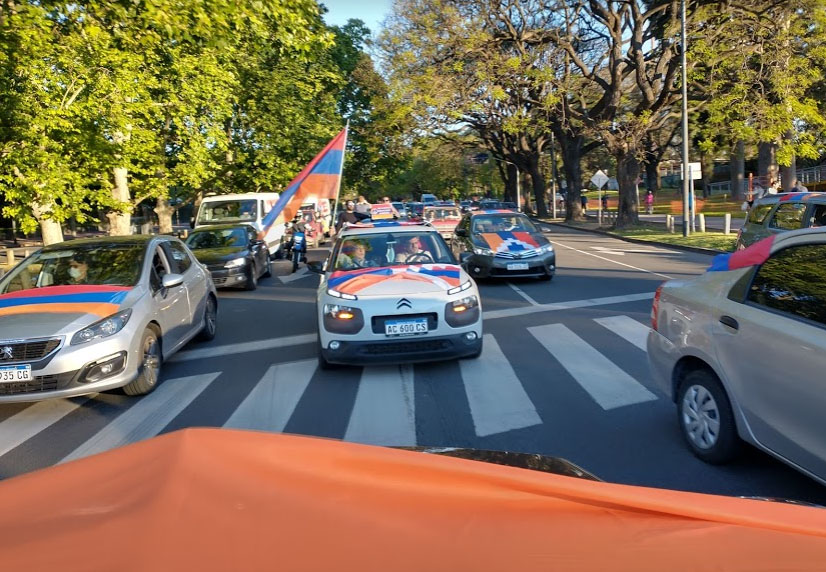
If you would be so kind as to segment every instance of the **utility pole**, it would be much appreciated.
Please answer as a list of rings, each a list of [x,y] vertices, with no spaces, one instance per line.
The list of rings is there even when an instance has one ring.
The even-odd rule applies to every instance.
[[[687,93],[687,70],[686,55],[687,43],[686,20],[686,0],[681,0],[681,70],[682,92],[682,158],[683,184],[682,188],[683,194],[683,237],[689,236],[689,189],[690,181],[689,162],[689,141],[688,118]]]

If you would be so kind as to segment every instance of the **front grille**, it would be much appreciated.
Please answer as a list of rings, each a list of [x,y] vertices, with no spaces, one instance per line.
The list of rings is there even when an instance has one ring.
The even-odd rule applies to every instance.
[[[490,274],[492,276],[522,276],[520,275],[529,276],[533,276],[537,274],[544,274],[545,272],[544,267],[530,267],[525,270],[508,270],[505,268],[492,268]]]
[[[215,287],[220,287],[225,286],[228,281],[228,277],[213,277],[212,280]]]
[[[55,350],[60,344],[60,339],[46,339],[42,340],[10,343],[0,343],[0,364],[27,361],[37,361],[47,356]]]
[[[513,259],[518,259],[531,257],[539,254],[539,250],[528,250],[514,253],[508,252],[497,252],[494,256],[498,258]]]
[[[209,271],[220,271],[225,270],[224,262],[219,264],[208,264],[207,267]]]
[[[432,331],[436,329],[438,324],[438,318],[436,313],[420,313],[418,314],[403,314],[387,316],[374,316],[371,320],[372,331],[376,334],[385,334],[385,322],[388,320],[399,320],[423,318],[427,318],[428,330]]]
[[[51,375],[49,376],[37,376],[34,381],[24,382],[0,383],[0,396],[2,396],[51,391],[58,389],[58,375]]]
[[[431,339],[421,339],[368,344],[364,345],[361,353],[368,355],[409,354],[443,351],[451,348],[452,344],[449,340],[439,339],[435,340]]]

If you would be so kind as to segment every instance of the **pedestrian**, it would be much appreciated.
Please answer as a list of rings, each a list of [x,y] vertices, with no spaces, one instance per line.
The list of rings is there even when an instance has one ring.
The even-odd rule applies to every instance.
[[[584,190],[581,194],[581,203],[583,215],[587,212],[588,200],[587,196],[585,195]]]
[[[365,218],[365,217],[355,212],[355,204],[353,200],[348,200],[345,205],[345,210],[340,213],[335,227],[338,232],[342,227],[345,224],[354,224]]]
[[[647,214],[652,215],[654,210],[654,196],[652,191],[648,189],[645,199]]]
[[[608,200],[607,193],[603,195],[601,200],[602,204],[602,208],[604,212],[608,210]]]
[[[367,202],[364,196],[359,196],[358,201],[355,206],[355,212],[365,215],[369,215],[371,208],[371,203]]]

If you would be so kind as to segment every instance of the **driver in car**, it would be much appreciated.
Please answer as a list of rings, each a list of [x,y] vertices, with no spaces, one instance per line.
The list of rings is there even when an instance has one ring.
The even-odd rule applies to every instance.
[[[370,261],[366,259],[367,246],[362,240],[348,240],[343,244],[336,264],[336,268],[346,270],[369,267],[374,265]]]
[[[402,251],[397,257],[397,261],[402,264],[411,263],[432,263],[433,259],[428,252],[422,249],[421,239],[417,236],[414,236],[409,238]]]

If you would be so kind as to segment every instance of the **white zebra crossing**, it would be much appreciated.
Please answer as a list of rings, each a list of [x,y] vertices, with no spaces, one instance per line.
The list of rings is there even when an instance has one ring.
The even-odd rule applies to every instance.
[[[155,391],[144,397],[64,458],[62,462],[70,461],[155,436],[167,425],[213,381],[220,376],[221,372],[214,372],[168,380],[159,385]]]
[[[459,378],[455,381],[462,384],[476,437],[485,437],[544,424],[540,412],[547,409],[547,403],[534,403],[525,386],[493,334],[485,334],[483,353],[478,359],[458,361]],[[353,402],[339,405],[349,409],[346,428],[341,436],[345,440],[370,444],[412,446],[417,444],[417,414],[421,421],[427,418],[427,411],[416,412],[415,365],[364,367]],[[128,408],[102,428],[97,424],[62,461],[71,460],[155,436],[174,420],[220,376],[221,371],[166,380],[152,394],[127,402]],[[552,355],[599,406],[606,410],[656,400],[656,396],[638,381],[562,323],[527,328],[528,332]],[[286,428],[314,377],[322,382],[332,374],[319,371],[315,358],[272,365],[234,409],[228,407],[225,427],[280,432]],[[0,456],[6,454],[94,400],[94,396],[37,402],[0,422]],[[593,319],[596,323],[644,351],[648,326],[628,316],[618,315]]]
[[[603,409],[607,410],[658,399],[655,395],[649,391],[640,383],[561,323],[527,328],[529,332],[552,354],[577,382]]]

